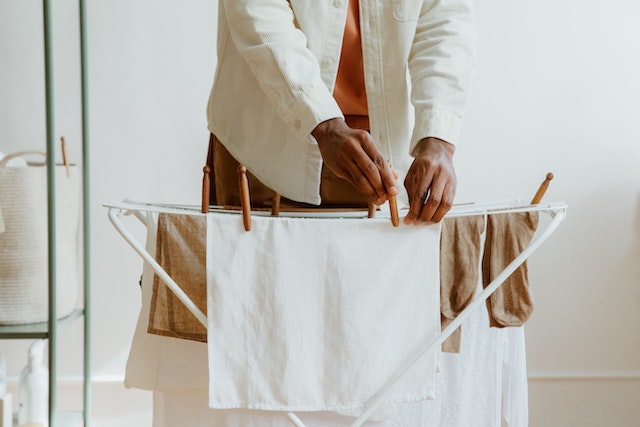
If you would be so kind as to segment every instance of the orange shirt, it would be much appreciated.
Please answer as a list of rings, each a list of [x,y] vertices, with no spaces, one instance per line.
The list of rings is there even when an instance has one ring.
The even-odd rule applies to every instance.
[[[364,71],[359,18],[359,0],[350,0],[348,9],[340,61],[334,91],[334,97],[345,116],[357,116],[348,118],[357,127],[369,130],[367,101],[364,77]]]

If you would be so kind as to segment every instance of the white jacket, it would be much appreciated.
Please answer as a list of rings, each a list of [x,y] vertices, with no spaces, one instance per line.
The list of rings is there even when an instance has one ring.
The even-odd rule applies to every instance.
[[[332,95],[341,51],[348,0],[219,0],[218,64],[207,110],[209,128],[239,162],[243,164],[265,184],[290,199],[315,204],[320,203],[319,190],[322,159],[316,142],[310,133],[318,123],[343,115]],[[472,0],[360,0],[361,33],[371,135],[398,172],[401,183],[412,160],[410,154],[420,140],[429,135],[456,144],[460,132],[462,115],[475,63],[475,27],[472,12]]]

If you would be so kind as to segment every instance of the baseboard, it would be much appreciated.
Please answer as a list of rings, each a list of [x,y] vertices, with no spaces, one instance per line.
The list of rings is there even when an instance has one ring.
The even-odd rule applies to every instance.
[[[640,381],[640,371],[630,370],[632,371],[530,371],[528,374],[529,381]]]

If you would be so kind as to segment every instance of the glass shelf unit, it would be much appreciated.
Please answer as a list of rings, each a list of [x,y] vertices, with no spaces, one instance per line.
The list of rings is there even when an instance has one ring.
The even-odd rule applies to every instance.
[[[48,322],[10,326],[0,326],[0,339],[48,339],[49,398],[49,427],[74,427],[82,423],[86,427],[90,426],[90,289],[90,216],[89,167],[88,94],[86,31],[86,7],[85,0],[78,0],[81,94],[82,156],[82,217],[83,226],[82,235],[83,257],[83,301],[80,307],[64,318],[57,318],[56,291],[56,227],[55,150],[53,76],[52,21],[51,0],[42,0],[43,19],[46,140],[48,244],[49,281],[48,286]],[[74,412],[57,411],[57,383],[58,329],[72,322],[83,320],[83,389],[82,410]]]

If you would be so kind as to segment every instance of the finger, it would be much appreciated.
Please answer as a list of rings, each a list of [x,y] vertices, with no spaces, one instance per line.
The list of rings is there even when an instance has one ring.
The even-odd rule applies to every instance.
[[[384,193],[382,183],[378,169],[369,156],[363,146],[371,139],[370,135],[364,131],[354,131],[346,141],[339,153],[337,157],[332,157],[329,151],[324,157],[326,164],[333,170],[336,175],[349,181],[371,201],[377,204],[382,204],[384,201]]]
[[[371,184],[369,180],[366,176],[362,174],[360,167],[354,163],[350,172],[349,179],[355,187],[359,189],[367,198],[367,199],[376,204],[382,204],[383,202],[375,189]]]
[[[435,176],[431,183],[429,194],[423,205],[419,215],[419,221],[423,223],[429,223],[434,222],[434,215],[440,208],[443,201],[446,180],[436,177]]]
[[[383,183],[378,166],[372,160],[367,157],[366,159],[359,159],[357,165],[361,177],[365,179],[373,189],[376,195],[377,204],[380,204],[384,202],[386,192]]]
[[[446,214],[451,208],[453,204],[454,196],[455,196],[451,190],[453,186],[447,184],[444,190],[442,200],[438,208],[434,214],[431,219],[432,222],[436,223],[440,222],[444,218]]]
[[[396,181],[398,177],[399,176],[397,171],[393,168],[393,166],[391,162],[387,160],[388,165],[391,169],[393,175],[395,179]]]
[[[426,176],[414,176],[411,186],[412,188],[408,191],[410,202],[409,210],[403,221],[407,224],[412,224],[418,220],[424,204],[430,195],[429,194],[429,190],[433,176],[433,172],[427,172]]]
[[[383,201],[387,199],[389,195],[397,195],[399,191],[395,180],[393,172],[388,161],[384,159],[373,139],[370,136],[363,141],[362,147],[369,158],[375,166],[377,170],[369,169],[371,173],[370,179],[376,190],[383,199]]]
[[[386,194],[387,198],[390,196],[396,196],[399,192],[396,181],[398,175],[392,168],[390,162],[386,161],[383,161],[381,173],[384,185],[386,188]]]

